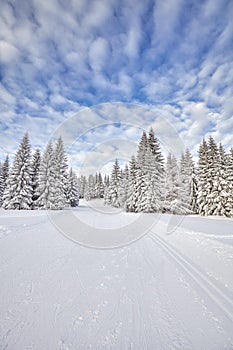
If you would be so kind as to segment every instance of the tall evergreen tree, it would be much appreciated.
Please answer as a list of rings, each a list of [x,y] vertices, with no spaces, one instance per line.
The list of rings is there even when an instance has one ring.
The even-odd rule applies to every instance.
[[[59,137],[56,143],[54,151],[54,163],[55,165],[54,169],[55,183],[55,193],[57,209],[61,209],[68,205],[67,193],[68,189],[68,176],[67,169],[68,171],[67,156],[65,150],[63,141],[61,137]]]
[[[78,184],[78,180],[77,176],[74,171],[70,167],[68,178],[68,199],[69,203],[68,204],[72,207],[77,207],[79,204],[79,193]]]
[[[87,185],[87,180],[85,175],[81,175],[78,179],[79,196],[79,198],[84,198]]]
[[[41,160],[41,154],[39,149],[36,149],[33,155],[32,160],[32,209],[36,208],[35,207],[35,202],[36,202],[38,198],[39,180],[39,171]]]
[[[4,162],[1,164],[0,175],[0,206],[2,205],[3,199],[3,195],[6,188],[6,183],[9,176],[9,156],[7,155]]]
[[[36,194],[38,198],[35,203],[35,207],[42,209],[57,209],[56,197],[55,192],[56,194],[55,168],[56,168],[54,156],[53,146],[51,141],[49,141],[46,148],[41,160],[39,171],[39,182],[38,191]]]
[[[207,192],[208,172],[207,174],[208,166],[208,147],[207,143],[205,139],[204,138],[201,144],[200,144],[198,152],[199,154],[198,164],[197,171],[197,189],[198,187],[197,196],[197,203],[198,213],[202,215],[207,215],[207,206],[206,208],[207,200]]]
[[[177,161],[176,157],[170,153],[169,153],[167,157],[166,165],[166,169],[165,190],[165,198],[164,207],[165,211],[167,211],[176,214],[176,213],[180,213],[178,203],[179,181],[178,175],[179,173]]]
[[[124,170],[121,171],[121,179],[119,187],[119,197],[120,207],[126,208],[126,203],[129,196],[129,169],[127,164],[126,163]]]
[[[129,167],[128,186],[128,197],[126,201],[126,211],[131,212],[135,212],[137,207],[138,201],[137,193],[136,192],[137,176],[137,172],[138,168],[137,167],[137,163],[134,155],[133,155],[129,163]]]
[[[108,203],[115,207],[120,207],[121,205],[119,194],[121,178],[121,172],[119,164],[117,158],[114,163],[110,179],[110,184],[108,190]]]
[[[186,149],[186,152],[181,155],[179,170],[178,187],[178,203],[179,209],[181,214],[188,214],[192,212],[195,207],[196,196],[195,194],[194,171],[194,163],[192,159],[192,155],[188,149]]]
[[[6,186],[3,197],[3,208],[8,209],[30,209],[32,202],[32,180],[31,157],[31,153],[29,140],[28,133],[26,133],[15,155],[13,165],[10,171],[9,177],[7,181]]]

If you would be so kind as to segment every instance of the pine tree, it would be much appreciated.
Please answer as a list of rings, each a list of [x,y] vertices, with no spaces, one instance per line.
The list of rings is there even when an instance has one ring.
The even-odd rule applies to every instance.
[[[145,168],[146,156],[148,148],[148,139],[145,131],[144,130],[138,146],[136,162],[137,162],[136,175],[135,192],[135,196],[137,199],[135,202],[135,211],[138,212],[142,211],[141,203],[143,202],[146,195],[145,190],[146,192],[146,183],[145,185],[146,179],[146,172]]]
[[[197,203],[198,213],[202,215],[207,215],[207,206],[206,208],[207,200],[207,188],[206,188],[208,180],[208,172],[207,174],[208,166],[208,147],[207,143],[205,139],[203,139],[203,140],[199,147],[199,152],[198,150],[199,155],[197,171],[197,189],[198,187],[197,196]]]
[[[85,175],[81,175],[78,179],[79,196],[79,198],[84,198],[87,185],[87,180]]]
[[[54,151],[54,161],[55,165],[54,169],[55,183],[55,200],[57,208],[58,209],[62,209],[67,205],[68,205],[67,193],[68,189],[68,175],[67,171],[68,167],[67,162],[67,158],[64,147],[63,141],[61,137],[59,137],[56,143]]]
[[[95,198],[95,178],[91,173],[88,178],[88,179],[84,195],[85,200],[89,201],[90,200],[94,198]]]
[[[110,184],[108,190],[108,203],[112,205],[114,207],[120,207],[121,205],[119,194],[121,178],[121,173],[119,164],[117,158],[114,163],[110,179]]]
[[[179,184],[178,173],[179,173],[177,161],[176,157],[170,153],[169,153],[167,157],[166,168],[165,192],[165,195],[164,210],[172,213],[176,214],[180,213],[179,209],[178,198]]]
[[[137,163],[139,168],[142,169],[143,169],[145,162],[146,152],[148,148],[148,139],[145,131],[144,130],[140,140],[138,147],[137,154]]]
[[[78,183],[78,179],[74,171],[70,168],[68,179],[68,195],[69,205],[72,207],[77,207],[79,204],[79,194]]]
[[[233,180],[232,165],[231,165],[229,157],[226,153],[221,143],[220,143],[218,151],[218,159],[216,159],[216,167],[215,171],[213,175],[213,186],[211,195],[212,201],[211,215],[218,215],[230,217],[233,213]]]
[[[2,205],[3,199],[3,195],[6,187],[6,183],[9,176],[9,156],[7,155],[4,162],[1,164],[0,171],[0,206]]]
[[[36,149],[36,150],[33,155],[32,160],[32,209],[35,209],[35,202],[36,202],[38,198],[39,180],[39,171],[41,160],[41,154],[39,149]]]
[[[0,161],[0,207],[2,204],[2,199],[4,191],[4,187],[3,176],[2,168],[2,164]]]
[[[178,201],[177,205],[179,206],[179,210],[180,214],[188,214],[192,212],[193,208],[195,208],[196,195],[195,193],[194,170],[194,163],[192,159],[192,155],[188,149],[186,149],[186,153],[182,153],[180,163],[179,169],[178,186],[178,198],[177,196]]]
[[[39,182],[38,191],[36,194],[38,198],[35,203],[36,208],[45,209],[57,209],[56,197],[55,192],[56,194],[55,168],[55,162],[52,142],[49,141],[46,148],[41,160],[39,171]]]
[[[137,171],[137,164],[134,154],[131,158],[131,160],[129,163],[129,167],[128,186],[128,197],[126,201],[126,206],[125,204],[126,211],[131,212],[135,212],[137,207],[138,200],[136,192]]]
[[[127,164],[126,163],[124,170],[121,171],[121,180],[119,186],[119,197],[120,207],[126,208],[126,203],[128,199],[129,195],[129,169]]]
[[[6,183],[6,186],[3,197],[3,208],[8,209],[30,209],[32,202],[32,184],[31,153],[28,134],[26,132],[15,156],[13,165],[10,171],[9,177]]]

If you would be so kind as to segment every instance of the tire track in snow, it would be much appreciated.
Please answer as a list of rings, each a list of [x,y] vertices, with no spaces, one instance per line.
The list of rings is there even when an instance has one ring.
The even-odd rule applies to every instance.
[[[233,301],[217,286],[201,271],[192,263],[177,250],[160,237],[155,233],[151,231],[151,233],[147,236],[155,243],[171,258],[175,261],[180,268],[185,271],[187,275],[193,279],[196,283],[211,299],[218,307],[228,318],[233,323]]]

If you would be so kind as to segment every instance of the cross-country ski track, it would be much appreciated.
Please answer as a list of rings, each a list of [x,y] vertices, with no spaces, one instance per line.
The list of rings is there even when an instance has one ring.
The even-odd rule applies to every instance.
[[[174,218],[170,215],[154,215],[155,219],[154,224],[140,237],[131,243],[110,249],[96,249],[81,245],[69,239],[58,230],[46,211],[8,211],[0,210],[0,350],[33,350],[133,349],[143,350],[196,349],[233,349],[233,223],[232,219],[216,218],[201,218],[197,216]],[[129,214],[113,209],[108,210],[98,201],[94,207],[82,201],[80,206],[75,213],[79,220],[99,229],[107,230],[128,225],[129,230],[135,219],[140,220],[138,214]],[[64,221],[68,216],[68,211],[62,211]]]

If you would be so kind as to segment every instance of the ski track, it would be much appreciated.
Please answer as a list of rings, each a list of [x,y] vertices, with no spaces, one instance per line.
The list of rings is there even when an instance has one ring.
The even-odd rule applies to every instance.
[[[209,350],[230,350],[233,346],[231,338],[233,320],[233,302],[230,295],[223,291],[220,285],[214,281],[192,261],[171,244],[168,237],[164,239],[162,235],[151,231],[141,239],[128,246],[116,249],[103,251],[84,248],[71,242],[58,233],[47,218],[35,217],[25,225],[25,216],[18,224],[9,218],[0,222],[0,243],[4,243],[3,247],[22,240],[21,247],[27,244],[28,260],[24,256],[23,252],[13,250],[5,254],[0,272],[6,278],[9,268],[11,281],[5,280],[2,288],[7,288],[5,296],[0,287],[0,313],[0,344],[0,350],[94,350],[176,350],[180,349],[191,350],[198,350],[202,347]],[[192,315],[186,309],[182,311],[181,307],[173,293],[179,293],[187,298],[192,306],[205,311],[198,319],[205,327],[199,339],[195,339],[196,332],[187,322]],[[210,335],[214,332],[217,334],[215,340],[211,343]],[[39,246],[41,233],[43,242]],[[38,253],[31,262],[34,252]]]
[[[233,325],[233,300],[226,295],[223,291],[208,278],[208,275],[203,272],[193,263],[186,257],[170,244],[169,244],[163,239],[153,232],[150,236],[151,240],[161,247],[166,254],[175,261],[180,268],[191,278],[195,281],[198,285],[211,299],[223,312]]]

